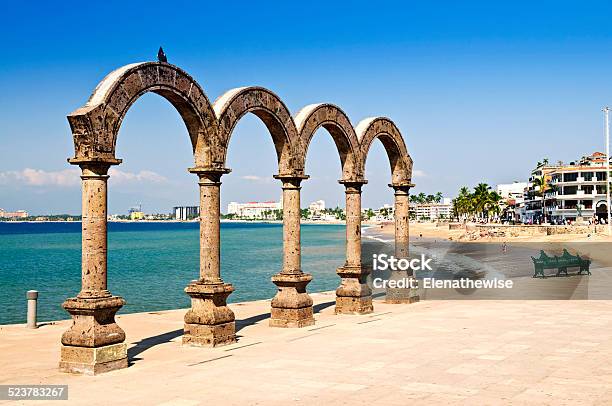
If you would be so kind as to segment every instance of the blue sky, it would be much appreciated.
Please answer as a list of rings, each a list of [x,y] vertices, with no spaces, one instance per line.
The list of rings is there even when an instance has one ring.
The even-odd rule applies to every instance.
[[[568,161],[603,147],[601,106],[612,103],[612,52],[611,5],[604,2],[336,2],[209,2],[63,2],[59,4],[10,2],[3,5],[0,28],[2,43],[0,75],[0,207],[8,210],[25,209],[33,213],[80,212],[79,177],[65,161],[72,153],[72,141],[66,115],[84,103],[97,83],[111,70],[128,63],[155,59],[158,46],[163,45],[170,61],[194,75],[212,101],[229,88],[258,84],[277,92],[294,114],[307,103],[332,102],[344,108],[354,124],[367,116],[384,115],[393,119],[402,131],[415,164],[415,192],[454,194],[460,186],[485,182],[492,184],[526,179],[531,167],[542,158]],[[168,212],[173,205],[197,204],[196,178],[185,171],[191,164],[190,146],[184,124],[168,102],[149,93],[129,110],[120,133],[117,156],[125,160],[110,180],[109,206],[112,213],[126,212],[130,206],[141,202],[147,212]],[[236,128],[228,156],[232,174],[224,176],[222,192],[223,211],[228,201],[277,200],[281,185],[270,177],[277,171],[272,140],[256,117],[246,116]],[[330,205],[343,204],[343,188],[336,183],[341,171],[332,140],[324,130],[319,131],[308,153],[307,171],[311,179],[303,183],[303,203],[322,198]],[[369,156],[363,198],[365,207],[392,202],[388,165],[382,145],[376,145]]]

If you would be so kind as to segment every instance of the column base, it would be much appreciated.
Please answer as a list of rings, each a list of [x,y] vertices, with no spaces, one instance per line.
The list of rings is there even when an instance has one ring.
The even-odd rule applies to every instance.
[[[236,343],[235,324],[235,315],[226,305],[227,297],[235,290],[231,284],[223,283],[205,283],[198,281],[194,281],[184,289],[191,298],[192,306],[185,316],[184,333],[182,341],[184,345],[204,347],[213,347]]]
[[[299,328],[314,325],[315,321],[313,314],[313,302],[306,290],[306,286],[312,279],[312,275],[303,273],[295,274],[286,274],[280,273],[272,277],[272,282],[278,287],[278,291],[271,303],[271,314],[270,327]]]
[[[357,298],[353,297],[337,297],[336,300],[335,314],[346,314],[359,315],[372,313],[373,311],[372,296],[368,296],[366,297]]]
[[[337,273],[341,278],[341,283],[336,292],[336,301],[335,314],[367,314],[373,312],[372,295],[371,289],[367,284],[367,275],[371,272],[368,268],[361,266],[344,266],[337,269]]]
[[[123,298],[116,296],[96,298],[69,298],[61,305],[72,317],[73,323],[69,329],[62,334],[61,343],[67,346],[82,347],[100,347],[112,344],[122,343],[125,339],[125,333],[116,323],[114,318],[116,313],[126,302]]]
[[[62,304],[63,308],[69,312],[73,319],[73,324],[62,336],[61,340],[62,346],[59,366],[60,371],[79,374],[94,375],[128,367],[127,346],[124,342],[126,333],[116,324],[114,317],[116,313],[126,302],[120,297],[114,296],[107,297],[69,298]]]
[[[182,343],[185,345],[204,347],[214,347],[236,343],[235,322],[229,322],[216,325],[189,324],[185,323],[184,328],[184,333]]]
[[[61,360],[59,364],[60,371],[68,373],[88,375],[95,375],[129,367],[128,366],[127,343],[121,343],[93,348],[61,345]]]
[[[418,302],[420,301],[419,291],[418,288],[386,288],[386,294],[385,303],[392,304],[408,304]]]

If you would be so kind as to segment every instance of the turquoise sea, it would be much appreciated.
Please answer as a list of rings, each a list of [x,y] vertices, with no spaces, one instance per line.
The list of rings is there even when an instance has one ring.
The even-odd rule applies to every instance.
[[[108,285],[112,293],[126,298],[127,304],[120,312],[128,313],[189,307],[189,297],[182,291],[190,281],[198,278],[199,242],[198,223],[178,223],[170,222],[144,223],[109,223]],[[40,291],[38,307],[39,320],[44,321],[68,318],[68,314],[60,307],[64,299],[76,295],[80,289],[81,223],[0,223],[0,324],[24,323],[26,313],[26,291],[32,289]],[[259,223],[221,223],[222,255],[222,275],[225,281],[233,284],[236,290],[229,298],[229,302],[236,302],[272,298],[276,290],[269,277],[280,271],[282,260],[282,225]],[[302,225],[302,269],[314,277],[308,288],[310,292],[334,290],[340,282],[335,270],[344,263],[344,225]]]

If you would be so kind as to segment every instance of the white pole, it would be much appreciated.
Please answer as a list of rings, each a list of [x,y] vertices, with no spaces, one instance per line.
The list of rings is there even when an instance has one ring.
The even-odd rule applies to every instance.
[[[604,107],[605,123],[606,150],[606,174],[605,178],[606,182],[607,204],[607,232],[609,236],[612,235],[611,228],[611,220],[610,205],[611,201],[610,188],[610,146],[609,111],[609,107]]]

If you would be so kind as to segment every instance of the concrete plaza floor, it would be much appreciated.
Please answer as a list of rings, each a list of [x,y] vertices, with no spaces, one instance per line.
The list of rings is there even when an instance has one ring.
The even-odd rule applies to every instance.
[[[316,304],[317,325],[301,329],[268,328],[269,300],[230,305],[236,314],[239,342],[230,346],[214,348],[194,348],[181,346],[183,310],[121,315],[117,322],[126,330],[130,361],[130,368],[93,377],[62,374],[58,370],[60,336],[70,322],[65,320],[30,331],[20,325],[0,326],[0,384],[69,384],[69,403],[93,405],[124,404],[198,405],[363,404],[404,405],[408,404],[513,405],[612,404],[612,301],[425,301],[410,305],[391,305],[375,300],[375,313],[363,316],[334,316],[333,311],[334,293],[312,294]]]

